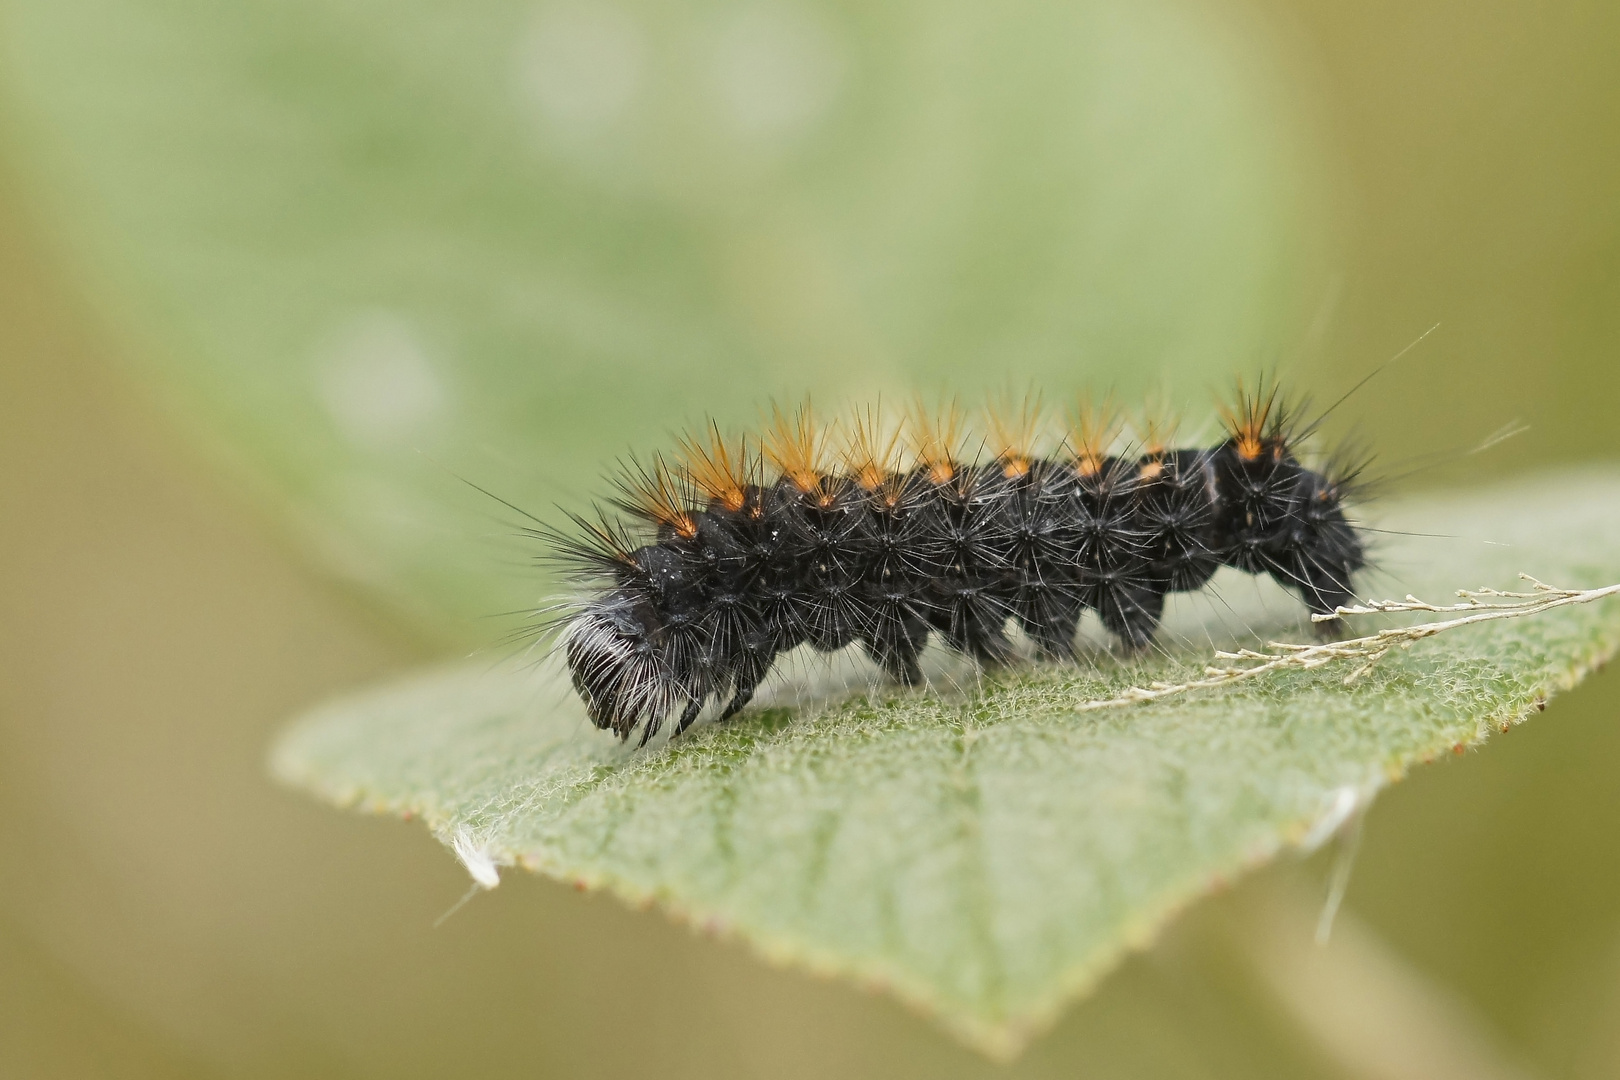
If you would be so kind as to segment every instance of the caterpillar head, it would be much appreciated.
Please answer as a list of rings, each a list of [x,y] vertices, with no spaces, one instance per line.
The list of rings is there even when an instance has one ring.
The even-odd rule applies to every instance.
[[[564,650],[574,683],[595,725],[627,739],[640,723],[657,721],[668,713],[682,694],[655,642],[652,630],[638,615],[635,597],[621,588],[587,604],[569,621]]]

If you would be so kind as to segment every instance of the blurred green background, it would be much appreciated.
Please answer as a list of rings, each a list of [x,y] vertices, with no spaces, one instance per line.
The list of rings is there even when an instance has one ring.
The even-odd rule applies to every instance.
[[[1533,431],[1498,451],[1419,474],[1407,486],[1444,485],[1620,454],[1620,11],[1596,4],[1019,3],[985,10],[966,4],[195,3],[4,0],[0,14],[0,865],[0,1075],[1337,1076],[1620,1076],[1620,738],[1614,676],[1598,676],[1523,729],[1397,786],[1374,807],[1333,944],[1310,943],[1328,857],[1271,868],[1196,908],[1008,1070],[986,1064],[884,998],[759,965],[740,949],[517,873],[434,930],[466,878],[420,827],[334,813],[265,780],[262,754],[278,722],[327,694],[499,635],[486,615],[529,603],[545,589],[500,512],[453,478],[459,473],[537,510],[588,496],[601,463],[706,413],[745,423],[765,399],[1041,387],[1050,399],[1110,386],[1128,401],[1153,390],[1200,409],[1231,374],[1267,365],[1329,398],[1437,321],[1438,332],[1344,408],[1392,464],[1479,439],[1516,415]]]

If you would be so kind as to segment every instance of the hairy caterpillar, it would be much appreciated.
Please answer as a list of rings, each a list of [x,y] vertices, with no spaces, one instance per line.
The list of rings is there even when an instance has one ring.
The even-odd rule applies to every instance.
[[[1344,511],[1360,469],[1343,461],[1316,471],[1299,461],[1296,448],[1313,427],[1264,384],[1222,410],[1226,438],[1213,448],[1170,448],[1154,423],[1132,446],[1119,450],[1120,425],[1086,409],[1056,449],[1036,454],[1041,422],[1034,407],[990,415],[984,453],[964,455],[960,416],[953,408],[886,431],[872,413],[830,430],[815,423],[807,407],[775,418],[759,437],[727,440],[716,427],[680,441],[678,456],[624,467],[612,505],[625,516],[572,517],[579,530],[548,537],[587,595],[565,607],[559,621],[571,676],[595,724],[626,739],[640,726],[644,743],[678,712],[675,735],[687,730],[710,699],[727,698],[721,720],[744,707],[779,655],[803,643],[830,652],[856,643],[901,684],[919,681],[918,655],[931,634],[983,664],[1002,664],[1014,655],[1007,627],[1016,623],[1045,657],[1069,657],[1082,611],[1090,608],[1126,647],[1140,650],[1153,640],[1167,593],[1199,590],[1222,565],[1271,577],[1297,592],[1313,613],[1328,613],[1352,598],[1351,579],[1366,563],[1363,539]]]

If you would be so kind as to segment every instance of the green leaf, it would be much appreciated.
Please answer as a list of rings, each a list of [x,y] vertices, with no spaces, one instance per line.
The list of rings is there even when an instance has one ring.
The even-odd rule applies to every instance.
[[[1028,380],[1059,401],[1078,389],[1112,387],[1132,398],[1161,378],[1188,396],[1296,339],[1321,304],[1318,171],[1266,37],[1192,5],[1096,0],[661,3],[650,0],[237,0],[217,5],[128,0],[6,0],[0,85],[17,114],[40,202],[192,421],[297,519],[329,565],[452,634],[533,594],[526,556],[486,543],[492,506],[448,476],[452,471],[533,510],[586,497],[581,477],[707,412],[741,425],[770,397],[865,400],[945,387],[967,395]]]
[[[342,804],[420,816],[485,884],[509,864],[660,906],[704,928],[741,937],[766,957],[888,989],[987,1053],[1008,1057],[1189,900],[1288,848],[1314,846],[1412,765],[1473,744],[1529,715],[1620,645],[1620,604],[1613,600],[1449,631],[1393,653],[1349,686],[1342,667],[1297,671],[1121,710],[1076,713],[1076,704],[1113,696],[1129,686],[1199,674],[1215,646],[1308,638],[1295,603],[1236,574],[1171,612],[1169,655],[1129,665],[1092,650],[1080,664],[1024,667],[979,677],[939,660],[933,691],[868,690],[854,665],[856,696],[817,701],[816,677],[779,679],[775,704],[640,752],[590,728],[566,683],[544,664],[449,668],[324,707],[291,728],[274,752],[277,775]],[[1560,588],[1594,588],[1620,581],[1620,474],[1591,472],[1544,478],[1457,497],[1419,497],[1379,512],[1381,571],[1366,591],[1450,603],[1457,588],[1516,588],[1521,570]]]

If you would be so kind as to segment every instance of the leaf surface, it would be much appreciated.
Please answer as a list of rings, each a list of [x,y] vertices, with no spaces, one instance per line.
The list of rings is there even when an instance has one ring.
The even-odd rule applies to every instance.
[[[1309,638],[1295,601],[1233,574],[1171,611],[1164,655],[1128,664],[1092,647],[1076,665],[1025,666],[983,676],[935,656],[932,688],[914,693],[874,684],[854,660],[802,665],[775,680],[766,706],[638,753],[590,727],[566,682],[549,664],[443,669],[321,708],[289,729],[274,753],[281,778],[342,804],[420,816],[485,883],[510,864],[661,906],[708,929],[740,936],[766,957],[888,988],[988,1054],[1008,1056],[1190,899],[1288,848],[1315,846],[1413,764],[1471,745],[1529,715],[1620,645],[1620,600],[1459,629],[1395,652],[1351,686],[1333,666],[1116,710],[1076,714],[1075,704],[1200,672],[1215,647]],[[1559,587],[1592,588],[1620,581],[1620,474],[1591,472],[1388,506],[1378,516],[1381,569],[1362,591],[1446,603],[1458,587],[1516,588],[1520,570]]]

